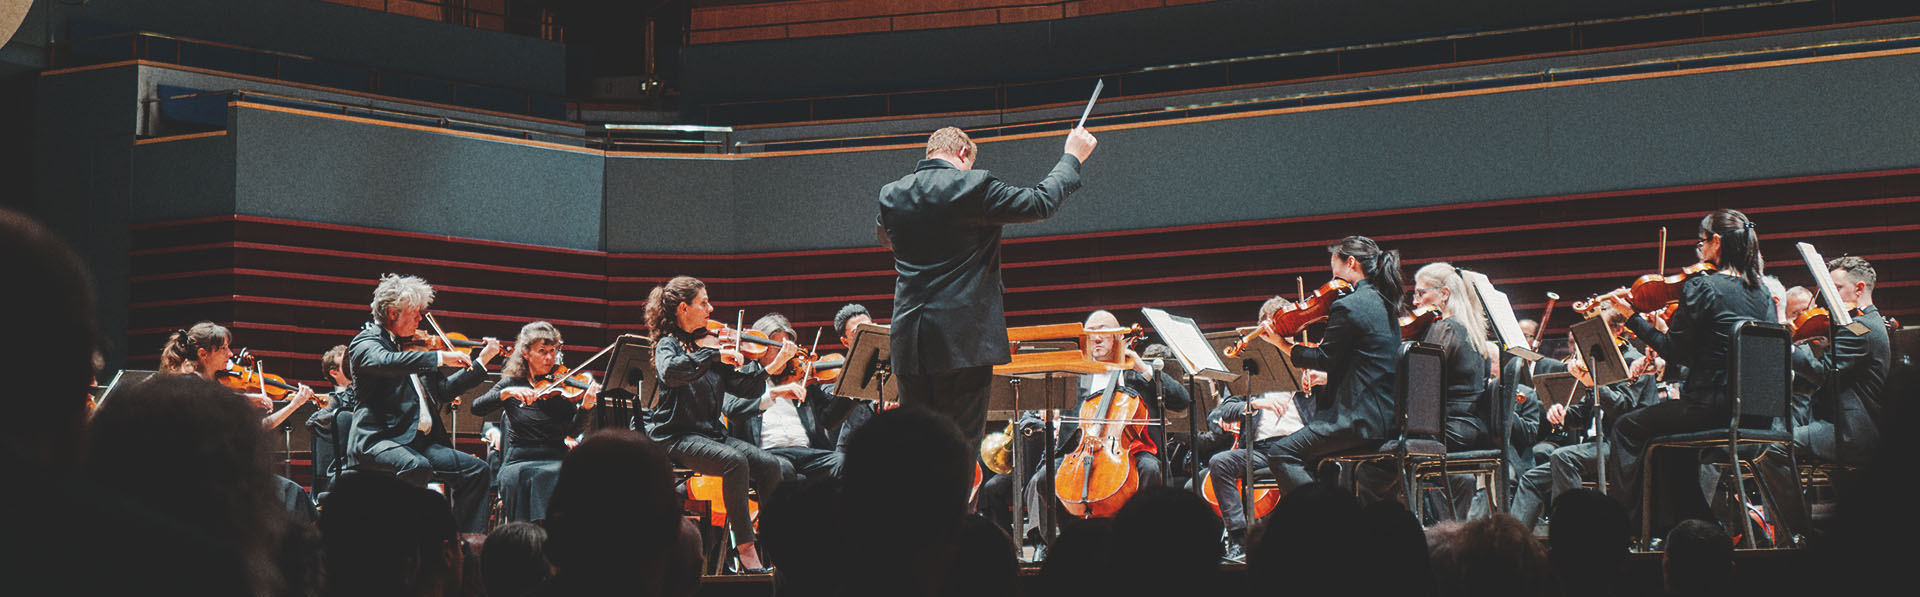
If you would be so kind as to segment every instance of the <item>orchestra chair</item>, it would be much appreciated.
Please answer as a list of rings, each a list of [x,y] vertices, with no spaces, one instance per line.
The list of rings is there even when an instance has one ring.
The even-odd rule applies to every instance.
[[[1395,406],[1394,419],[1398,423],[1399,435],[1372,450],[1341,453],[1324,458],[1319,466],[1340,465],[1342,480],[1355,495],[1359,495],[1358,467],[1371,463],[1391,463],[1396,469],[1398,483],[1408,508],[1417,515],[1423,526],[1431,524],[1418,498],[1417,467],[1427,460],[1439,461],[1448,456],[1444,444],[1444,361],[1441,349],[1434,345],[1417,342],[1402,342],[1397,360],[1393,394]]]
[[[1750,547],[1758,546],[1752,519],[1748,514],[1754,508],[1747,490],[1748,478],[1768,445],[1778,445],[1792,457],[1792,421],[1789,415],[1791,330],[1783,325],[1754,321],[1743,321],[1734,325],[1727,361],[1728,396],[1731,414],[1727,427],[1655,436],[1642,452],[1641,526],[1638,537],[1641,550],[1651,550],[1652,534],[1653,458],[1657,450],[1692,450],[1710,457],[1733,474],[1735,499],[1739,502],[1743,542]],[[1779,513],[1769,511],[1774,528],[1782,528]],[[1772,489],[1779,491],[1800,491],[1800,487]],[[1793,462],[1794,470],[1798,470],[1797,458]]]

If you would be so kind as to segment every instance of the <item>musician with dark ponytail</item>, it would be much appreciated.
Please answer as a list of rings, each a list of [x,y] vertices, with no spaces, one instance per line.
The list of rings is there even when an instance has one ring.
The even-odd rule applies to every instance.
[[[1771,296],[1761,280],[1764,275],[1755,224],[1739,211],[1724,209],[1707,214],[1698,224],[1697,258],[1715,265],[1714,273],[1694,275],[1683,283],[1679,303],[1663,331],[1616,296],[1601,313],[1612,324],[1623,318],[1628,329],[1671,364],[1687,366],[1687,376],[1678,400],[1661,402],[1624,415],[1615,423],[1608,461],[1608,475],[1620,490],[1615,494],[1627,505],[1637,529],[1640,517],[1656,514],[1652,531],[1657,538],[1682,519],[1715,519],[1699,488],[1697,463],[1689,452],[1671,462],[1662,455],[1655,467],[1660,492],[1653,496],[1654,513],[1636,511],[1642,500],[1643,452],[1649,439],[1661,435],[1726,427],[1731,410],[1727,397],[1727,358],[1733,326],[1742,321],[1773,321],[1776,316]]]
[[[1328,383],[1315,391],[1319,407],[1305,428],[1276,441],[1268,449],[1268,463],[1284,492],[1314,480],[1307,466],[1330,454],[1376,445],[1394,435],[1392,392],[1396,350],[1401,340],[1396,317],[1404,285],[1397,251],[1382,250],[1372,239],[1353,235],[1328,247],[1333,275],[1352,284],[1353,292],[1332,302],[1323,340],[1318,346],[1299,345],[1285,337],[1269,333],[1261,337],[1287,353],[1295,366],[1328,372]]]

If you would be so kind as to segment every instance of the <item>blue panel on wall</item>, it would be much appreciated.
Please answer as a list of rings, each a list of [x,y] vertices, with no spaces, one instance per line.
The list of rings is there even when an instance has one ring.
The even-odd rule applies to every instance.
[[[200,95],[204,90],[179,86],[165,85],[156,85],[156,93],[161,117],[168,120],[222,128],[226,126],[226,105],[229,94],[210,94]]]

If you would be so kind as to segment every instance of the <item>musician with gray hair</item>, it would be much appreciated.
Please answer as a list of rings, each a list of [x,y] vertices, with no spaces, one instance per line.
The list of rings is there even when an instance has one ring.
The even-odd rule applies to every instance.
[[[388,274],[381,278],[370,305],[372,318],[348,344],[348,375],[355,380],[358,405],[348,440],[348,465],[354,470],[392,472],[405,481],[422,487],[436,477],[450,485],[456,520],[464,532],[485,533],[487,513],[484,507],[492,474],[485,461],[454,449],[441,416],[445,406],[486,379],[485,364],[501,352],[499,341],[488,338],[477,359],[459,351],[402,351],[399,346],[413,338],[434,295],[433,288],[419,277]]]

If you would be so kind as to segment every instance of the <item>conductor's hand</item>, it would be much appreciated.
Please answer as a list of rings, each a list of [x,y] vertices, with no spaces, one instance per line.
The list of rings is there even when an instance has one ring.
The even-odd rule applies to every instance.
[[[1065,143],[1065,153],[1074,155],[1080,162],[1084,163],[1098,144],[1097,139],[1084,128],[1076,127],[1069,134]]]

